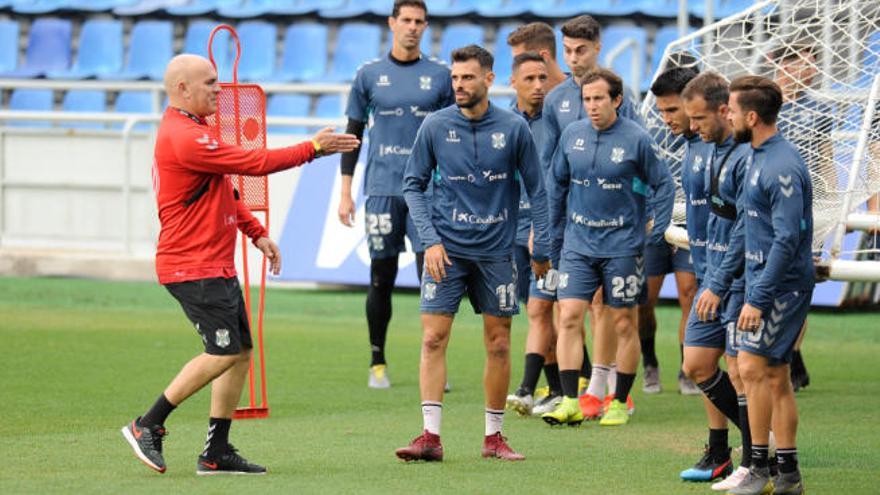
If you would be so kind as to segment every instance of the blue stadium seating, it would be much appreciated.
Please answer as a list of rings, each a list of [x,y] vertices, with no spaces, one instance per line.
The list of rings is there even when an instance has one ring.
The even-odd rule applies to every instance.
[[[100,90],[69,90],[65,95],[62,102],[62,110],[68,112],[94,112],[98,113],[106,111],[106,95],[104,91]],[[105,128],[105,124],[97,122],[66,122],[61,125],[69,128],[92,129],[101,129]]]
[[[309,113],[309,109],[311,101],[310,96],[301,94],[275,94],[269,98],[267,106],[267,115],[272,116],[295,117],[307,117]],[[268,127],[268,133],[299,134],[307,134],[308,130],[304,127],[300,126],[280,126],[274,125]]]
[[[871,34],[866,44],[866,48],[862,56],[862,68],[863,74],[855,82],[856,86],[869,88],[873,82],[873,77],[880,73],[880,44],[880,30]]]
[[[166,8],[167,13],[177,16],[194,16],[214,14],[220,9],[227,7],[234,7],[241,3],[242,0],[191,0],[185,4]]]
[[[129,41],[128,59],[122,74],[101,77],[107,79],[115,78],[124,79],[148,79],[161,80],[166,66],[169,60],[173,55],[173,27],[170,21],[143,20],[133,26]]]
[[[755,3],[751,0],[713,0],[713,18],[717,20],[723,18],[728,17],[748,8]],[[697,1],[691,0],[689,3],[689,10],[690,14],[702,18],[706,13],[704,0]]]
[[[507,85],[509,81],[512,70],[512,65],[513,59],[511,49],[507,43],[507,36],[519,26],[518,24],[504,24],[497,30],[493,52],[494,59],[494,71],[496,75],[496,84]]]
[[[238,68],[238,80],[243,81],[263,81],[269,79],[275,72],[277,30],[275,25],[261,21],[247,21],[240,24],[236,29],[241,42],[242,53]]]
[[[136,113],[149,114],[153,113],[153,98],[150,92],[146,91],[123,91],[118,94],[115,104],[115,111],[118,113]],[[150,130],[152,124],[146,123],[135,124],[133,129],[140,131]],[[117,128],[122,128],[123,124],[114,124],[110,127]]]
[[[18,14],[34,15],[54,13],[65,8],[67,1],[65,0],[32,0],[25,2],[21,1],[12,3],[12,11]]]
[[[341,105],[342,103],[342,97],[338,94],[327,94],[320,96],[317,100],[316,109],[315,107],[314,116],[320,118],[341,118],[345,115]],[[312,128],[308,132],[316,132],[320,130],[324,126]]]
[[[331,5],[322,5],[319,11],[320,17],[335,19],[343,19],[359,17],[370,13],[374,10],[381,12],[386,9],[387,4],[386,0],[345,0],[336,2]],[[391,8],[388,8],[389,13]]]
[[[535,15],[541,17],[562,18],[571,17],[583,14],[604,15],[613,15],[616,4],[622,4],[628,8],[621,10],[628,10],[632,0],[595,0],[588,2],[581,0],[562,0],[557,3],[553,2],[543,1],[534,2],[530,10]]]
[[[451,62],[451,52],[455,49],[471,44],[483,45],[484,41],[484,32],[482,26],[475,24],[451,24],[446,27],[442,34],[440,48],[440,52],[438,58],[449,63]]]
[[[434,49],[433,36],[433,31],[430,25],[424,30],[422,38],[420,44],[420,51],[424,54],[428,56],[433,56]]]
[[[89,19],[83,24],[78,45],[78,57],[69,71],[53,71],[48,75],[54,78],[77,79],[88,78],[100,76],[111,76],[119,72],[122,68],[123,50],[123,27],[121,21],[109,19]]]
[[[190,23],[185,35],[182,53],[188,53],[208,57],[207,46],[211,31],[217,26],[217,22],[206,20],[197,20]],[[234,57],[230,43],[230,35],[228,31],[221,29],[214,38],[213,47],[214,60],[217,67],[219,80],[223,82],[232,81],[232,72]]]
[[[663,18],[676,18],[679,10],[679,0],[643,0],[638,7],[639,11],[647,16]],[[688,0],[688,10],[694,7],[697,2],[704,4],[705,0]]]
[[[12,20],[2,19],[0,22],[0,73],[12,72],[16,69],[18,61],[19,27],[18,23]]]
[[[337,43],[331,70],[327,79],[334,81],[349,81],[353,79],[356,71],[359,66],[380,56],[381,31],[378,25],[363,23],[346,23],[337,32],[337,40],[345,40],[345,43]]]
[[[2,75],[6,77],[13,77],[30,78],[42,76],[49,72],[66,70],[70,67],[71,36],[72,26],[70,20],[54,18],[38,18],[33,21],[30,31],[24,64],[17,70]]]
[[[494,96],[490,97],[491,102],[498,107],[506,109],[510,109],[512,105],[515,100],[515,97],[497,95],[499,96]]]
[[[327,9],[331,10],[340,8],[344,5],[346,0],[296,0],[290,4],[276,4],[269,13],[279,15],[308,15],[317,13],[320,9]]]
[[[651,57],[651,67],[641,85],[641,91],[645,92],[649,90],[653,78],[659,68],[661,62],[666,48],[669,44],[679,38],[678,30],[677,26],[664,26],[656,31],[654,39],[654,48]],[[690,28],[689,33],[695,30]]]
[[[9,102],[9,110],[30,111],[53,111],[54,99],[53,91],[48,89],[17,89],[12,92]],[[8,121],[6,125],[12,127],[35,127],[46,128],[51,127],[50,121]]]
[[[121,7],[132,6],[138,2],[138,0],[66,0],[66,4],[65,9],[80,11],[86,13],[106,12]]]
[[[462,17],[474,14],[481,8],[485,10],[500,9],[505,0],[452,0],[447,6],[440,6],[430,11],[431,17],[441,17],[454,18]]]
[[[480,4],[477,9],[477,13],[482,17],[491,18],[504,18],[520,16],[530,11],[535,3],[535,0],[507,0],[499,4],[491,2]]]
[[[640,88],[647,73],[647,62],[645,54],[645,50],[647,35],[643,28],[635,26],[612,26],[602,31],[602,45],[600,65],[608,67],[617,73],[623,79],[625,84],[631,88]],[[626,49],[609,64],[608,56],[619,44],[630,39],[635,40],[636,46],[631,46]],[[641,72],[633,81],[632,68],[633,57],[639,57],[641,62]]]
[[[327,54],[328,33],[325,25],[311,22],[292,24],[286,31],[281,66],[275,79],[287,82],[294,81],[316,81],[322,79],[326,72],[326,56],[315,56],[315,54]]]
[[[136,3],[117,7],[113,9],[113,13],[118,16],[141,16],[156,13],[165,12],[168,8],[185,5],[189,0],[140,0]]]

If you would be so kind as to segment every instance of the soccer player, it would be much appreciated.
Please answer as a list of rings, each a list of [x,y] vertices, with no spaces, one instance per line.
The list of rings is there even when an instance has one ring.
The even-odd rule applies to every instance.
[[[522,414],[540,415],[553,410],[561,399],[561,387],[555,353],[556,334],[554,323],[555,289],[551,290],[545,282],[535,280],[529,267],[528,271],[519,270],[520,281],[527,284],[527,312],[529,324],[523,378],[516,392],[507,397],[508,407]],[[546,79],[542,85],[540,106],[531,112],[532,117],[528,119],[538,150],[542,145],[544,132],[543,119],[543,97],[567,77],[561,70],[556,59],[556,41],[553,28],[544,22],[535,22],[521,26],[509,34],[507,40],[515,59],[529,52],[539,55],[544,63]],[[525,102],[521,104],[519,93],[515,112],[525,114],[521,110],[528,106],[530,88],[534,85],[521,78],[515,72],[511,83],[518,92],[522,89]],[[518,244],[528,240],[531,224],[529,215],[521,215],[519,221]],[[539,399],[536,391],[537,381],[542,367],[548,384],[548,393]],[[538,61],[533,56],[529,65],[533,70]],[[558,268],[558,260],[552,265]],[[541,163],[546,167],[550,164]]]
[[[833,160],[833,146],[831,140],[831,134],[833,123],[834,107],[814,98],[808,93],[818,72],[815,57],[810,46],[802,44],[789,45],[773,51],[772,58],[778,65],[774,80],[779,85],[783,95],[783,103],[779,115],[785,119],[779,120],[778,132],[795,146],[818,181],[814,185],[819,195],[838,189],[836,169]],[[810,378],[801,354],[801,347],[807,327],[806,322],[793,351],[791,367],[791,378],[793,387],[796,392],[810,384]]]
[[[734,142],[732,127],[728,119],[729,82],[714,71],[694,77],[683,89],[681,98],[692,128],[709,147],[709,155],[700,166],[683,163],[682,183],[688,197],[688,230],[696,230],[695,222],[701,223],[704,246],[694,253],[696,262],[698,252],[703,254],[705,270],[698,275],[700,283],[699,295],[688,320],[684,345],[684,371],[703,391],[709,429],[707,446],[701,459],[691,468],[682,471],[681,478],[688,481],[709,481],[721,477],[729,477],[712,487],[726,490],[737,485],[747,473],[750,459],[750,444],[746,397],[737,371],[735,325],[744,299],[744,255],[742,210],[737,208],[745,179],[748,158],[751,153],[749,145]],[[741,464],[734,476],[728,441],[728,418],[742,430],[743,455]],[[726,359],[728,372],[722,371],[717,364],[723,354]],[[695,203],[695,190],[703,195],[698,207]],[[697,208],[701,208],[702,215],[690,216]]]
[[[659,393],[662,389],[660,380],[659,365],[655,349],[655,337],[657,329],[655,310],[665,275],[669,273],[674,273],[682,315],[679,325],[680,350],[684,340],[684,329],[697,287],[694,265],[691,260],[691,251],[678,249],[663,240],[658,244],[647,244],[645,248],[645,260],[647,283],[644,304],[640,304],[638,320],[644,372],[643,393]],[[699,136],[689,128],[690,123],[684,110],[680,95],[685,84],[697,74],[693,69],[675,67],[659,75],[650,88],[655,97],[658,111],[672,134],[685,137],[689,146],[701,149]],[[679,366],[679,389],[682,394],[689,395],[700,394],[695,384],[682,373]],[[696,167],[701,169],[703,157],[701,153],[690,153],[690,159],[699,161]],[[696,165],[692,163],[682,163],[682,179],[684,182],[684,170]]]
[[[395,455],[404,460],[441,461],[443,456],[440,434],[443,391],[446,374],[445,354],[454,317],[464,293],[468,292],[476,311],[483,313],[484,335],[487,356],[484,377],[486,404],[482,457],[516,460],[525,459],[509,447],[502,435],[505,399],[510,376],[509,352],[511,317],[519,311],[515,291],[517,273],[512,258],[520,189],[517,175],[522,179],[530,199],[534,234],[532,268],[539,279],[549,270],[549,240],[547,203],[539,161],[528,124],[518,115],[489,103],[488,90],[494,79],[492,55],[482,47],[470,45],[452,52],[452,80],[455,91],[456,105],[434,113],[426,119],[419,131],[405,173],[405,196],[425,247],[425,275],[422,281],[421,304],[423,335],[420,368],[420,385],[424,430],[409,446],[397,450]],[[426,192],[432,182],[433,193]]]
[[[529,332],[527,337],[525,363],[523,380],[515,393],[507,396],[507,407],[523,415],[531,415],[534,404],[533,396],[539,376],[545,362],[545,357],[555,341],[552,327],[553,309],[553,302],[546,293],[530,295],[531,282],[530,251],[531,218],[528,196],[521,181],[520,204],[516,242],[518,286],[518,293],[525,285],[525,297],[520,296],[520,301],[526,301],[529,320]],[[528,123],[537,147],[543,139],[543,127],[541,123],[542,108],[548,76],[547,66],[543,57],[536,52],[522,52],[514,57],[511,84],[518,94],[513,112],[522,116]],[[555,376],[551,373],[547,374],[550,392],[544,401],[551,401],[560,389],[558,367]]]
[[[814,269],[811,249],[813,229],[812,187],[807,167],[794,146],[778,133],[775,122],[782,103],[782,94],[778,85],[766,78],[755,76],[744,76],[734,80],[730,86],[729,115],[737,142],[750,142],[753,149],[742,198],[744,212],[746,296],[736,327],[742,332],[738,356],[738,366],[746,391],[752,446],[750,471],[741,484],[729,492],[735,495],[761,494],[773,489],[775,494],[802,494],[803,488],[797,460],[796,435],[798,416],[789,370],[793,347],[808,313],[814,282]],[[771,421],[777,444],[778,476],[771,482],[768,464],[768,444]]]
[[[420,54],[420,41],[427,26],[427,8],[423,0],[396,0],[388,22],[392,35],[392,47],[387,56],[364,64],[358,71],[352,86],[346,110],[348,121],[347,132],[361,138],[368,121],[373,120],[369,132],[369,150],[364,180],[366,232],[371,260],[366,312],[372,354],[368,382],[370,388],[389,388],[390,384],[386,368],[385,346],[388,327],[392,314],[391,298],[398,270],[398,256],[405,248],[405,237],[409,237],[416,256],[416,266],[420,278],[423,261],[423,249],[402,195],[403,171],[419,126],[429,113],[450,105],[454,102],[448,68],[444,63]],[[341,155],[342,188],[338,214],[343,225],[353,226],[355,206],[352,194],[352,179],[361,149]]]
[[[353,150],[358,144],[357,138],[347,134],[333,134],[329,128],[318,133],[312,141],[285,148],[270,150],[247,150],[220,142],[204,118],[215,113],[220,87],[214,67],[207,59],[193,55],[180,55],[169,61],[163,82],[170,101],[158,130],[152,174],[161,227],[156,257],[157,278],[179,303],[203,341],[205,351],[188,362],[147,412],[122,428],[122,433],[138,458],[149,467],[161,473],[166,471],[162,450],[166,418],[182,402],[205,386],[211,384],[210,420],[206,444],[196,463],[197,474],[264,474],[267,468],[245,461],[228,441],[232,415],[238,403],[250,362],[252,343],[247,315],[234,264],[236,234],[240,229],[270,261],[270,270],[277,275],[280,271],[280,252],[266,231],[239,200],[239,194],[225,174],[260,176],[298,166],[323,154]]]
[[[675,188],[667,166],[654,153],[652,140],[648,133],[633,120],[618,117],[617,109],[622,101],[623,83],[617,75],[606,69],[598,69],[584,75],[582,82],[582,101],[589,118],[569,125],[563,133],[552,163],[553,184],[549,185],[551,225],[566,225],[559,271],[558,295],[560,310],[560,326],[557,347],[564,398],[555,410],[542,416],[549,424],[577,424],[585,418],[577,399],[577,375],[582,362],[583,336],[581,332],[585,315],[597,290],[601,287],[610,326],[595,334],[594,351],[596,367],[611,365],[616,350],[618,374],[614,398],[602,418],[601,425],[612,426],[627,424],[629,417],[626,401],[635,378],[640,350],[636,321],[636,306],[639,300],[644,268],[643,253],[647,229],[653,243],[663,238],[671,218]],[[645,211],[650,206],[655,216],[651,227]],[[600,416],[599,401],[593,417]]]

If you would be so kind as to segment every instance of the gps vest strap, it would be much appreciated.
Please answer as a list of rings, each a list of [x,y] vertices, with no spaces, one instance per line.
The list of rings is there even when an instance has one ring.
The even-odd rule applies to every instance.
[[[727,202],[723,199],[719,193],[719,182],[720,176],[729,157],[736,146],[734,143],[720,161],[720,165],[716,168],[716,164],[713,160],[710,171],[710,197],[711,208],[713,213],[722,218],[733,221],[736,219],[736,204]]]

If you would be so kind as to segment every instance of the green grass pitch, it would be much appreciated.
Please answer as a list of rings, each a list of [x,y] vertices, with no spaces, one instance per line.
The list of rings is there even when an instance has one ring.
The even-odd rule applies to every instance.
[[[406,444],[421,428],[417,376],[420,335],[417,296],[396,293],[388,346],[392,389],[378,392],[365,387],[369,354],[362,293],[271,290],[267,299],[266,330],[271,418],[235,422],[230,438],[246,457],[270,467],[268,476],[198,478],[193,471],[207,428],[208,394],[203,391],[186,402],[170,417],[165,451],[168,470],[163,476],[149,470],[134,458],[118,429],[147,408],[182,365],[200,350],[200,341],[172,297],[156,284],[53,279],[0,279],[0,339],[4,346],[0,400],[0,493],[228,493],[243,494],[290,493],[488,493],[671,494],[712,493],[708,485],[679,482],[678,473],[698,459],[706,434],[700,398],[679,396],[676,389],[678,350],[676,335],[677,308],[660,307],[658,344],[664,393],[642,396],[640,378],[633,389],[637,412],[628,427],[601,430],[595,423],[572,429],[551,429],[539,420],[508,415],[504,430],[514,448],[528,456],[522,464],[485,461],[479,455],[483,431],[482,348],[480,322],[464,304],[453,331],[449,354],[450,379],[453,389],[444,402],[443,440],[447,459],[441,464],[405,464],[395,459],[393,449]],[[804,354],[814,383],[797,397],[801,414],[798,451],[809,494],[880,494],[880,398],[880,333],[876,314],[838,314],[823,312],[813,314]],[[522,315],[513,320],[513,383],[520,378],[526,324]],[[731,443],[738,443],[738,434],[731,430]]]

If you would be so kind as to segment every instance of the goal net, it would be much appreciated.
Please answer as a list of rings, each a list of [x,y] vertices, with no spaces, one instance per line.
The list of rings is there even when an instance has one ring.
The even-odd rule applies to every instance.
[[[731,80],[745,74],[762,75],[775,80],[783,90],[785,99],[778,121],[780,132],[798,148],[810,171],[814,187],[814,249],[827,258],[838,258],[842,253],[851,258],[878,253],[877,242],[863,242],[861,246],[840,250],[840,243],[846,226],[865,229],[879,224],[877,216],[860,214],[868,199],[880,192],[880,109],[877,104],[880,85],[875,83],[880,67],[880,2],[857,0],[769,0],[757,4],[738,14],[722,20],[674,42],[667,48],[658,73],[675,66],[692,66],[701,71],[716,71]],[[683,153],[680,141],[668,132],[656,109],[654,97],[650,93],[641,107],[646,123],[676,178],[680,178],[680,163]],[[684,222],[684,197],[679,187],[674,218],[678,222]]]

